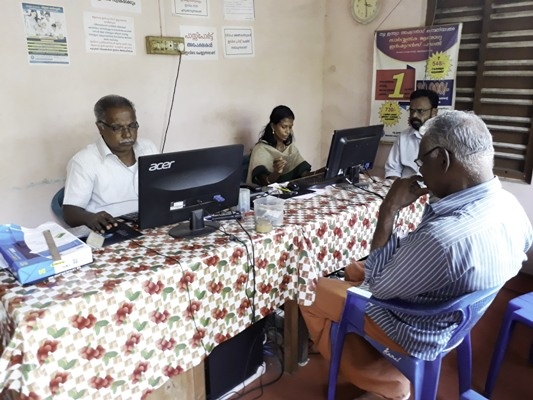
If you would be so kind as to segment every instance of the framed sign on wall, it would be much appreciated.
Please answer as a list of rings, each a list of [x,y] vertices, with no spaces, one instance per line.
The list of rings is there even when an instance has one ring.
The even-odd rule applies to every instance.
[[[373,84],[373,96],[371,106],[370,124],[384,124],[385,134],[382,141],[387,142],[393,142],[400,133],[408,127],[408,111],[410,94],[416,89],[429,89],[439,93],[439,109],[454,109],[455,83],[462,24],[436,26],[412,28],[375,32]]]

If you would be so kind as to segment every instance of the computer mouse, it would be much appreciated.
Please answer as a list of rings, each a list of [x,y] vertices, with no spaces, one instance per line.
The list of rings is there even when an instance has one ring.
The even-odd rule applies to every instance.
[[[108,238],[112,237],[115,233],[120,227],[120,226],[118,223],[115,227],[115,225],[110,226],[112,227],[108,229],[107,228],[103,235],[105,237],[103,238]]]
[[[291,190],[292,191],[298,191],[299,189],[299,185],[295,182],[290,182],[287,184],[287,188]]]

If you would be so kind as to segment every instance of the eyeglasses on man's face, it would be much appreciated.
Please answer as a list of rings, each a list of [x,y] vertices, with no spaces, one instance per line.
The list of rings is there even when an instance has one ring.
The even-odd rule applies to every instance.
[[[428,111],[432,110],[432,108],[425,109],[417,108],[413,108],[409,107],[408,110],[408,112],[412,115],[417,114],[423,116],[421,115],[425,115]]]
[[[437,147],[434,147],[430,150],[420,156],[416,159],[414,161],[416,165],[420,168],[421,168],[424,162],[421,160],[423,159],[429,155],[434,151],[437,149],[444,149],[446,152],[447,150],[440,146],[435,146]]]
[[[128,125],[111,125],[103,121],[97,121],[100,123],[113,131],[113,133],[120,133],[125,130],[130,131],[134,131],[138,129],[139,125],[137,121],[133,122]]]

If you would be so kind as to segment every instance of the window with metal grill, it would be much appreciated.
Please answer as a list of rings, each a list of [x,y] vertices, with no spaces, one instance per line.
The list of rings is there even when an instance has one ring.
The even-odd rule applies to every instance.
[[[533,163],[533,1],[501,0],[428,0],[426,26],[463,23],[457,72],[455,108],[461,110],[472,110],[486,122],[493,136],[495,151],[495,174],[531,183]]]

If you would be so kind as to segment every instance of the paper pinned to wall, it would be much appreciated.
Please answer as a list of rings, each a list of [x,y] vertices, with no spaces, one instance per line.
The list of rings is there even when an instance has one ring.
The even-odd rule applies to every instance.
[[[113,15],[84,12],[83,20],[84,20],[86,51],[90,53],[130,54],[134,56],[136,52],[135,43],[133,18]]]
[[[224,0],[224,20],[240,20],[251,21],[255,20],[254,0]]]
[[[231,57],[253,57],[255,54],[255,47],[254,42],[253,27],[223,27],[222,30],[223,34],[224,52],[224,56],[228,58]]]
[[[208,0],[174,0],[174,6],[173,13],[178,16],[195,17],[202,17],[207,18],[209,16]]]
[[[91,3],[93,7],[130,12],[141,13],[141,0],[92,0]]]
[[[180,32],[185,41],[185,53],[184,57],[188,59],[205,60],[214,60],[218,59],[217,36],[216,28],[203,26],[186,26],[182,25],[180,28]]]
[[[22,7],[28,54],[28,60],[30,64],[70,64],[68,50],[66,28],[65,16],[63,7],[26,3],[22,3]]]

